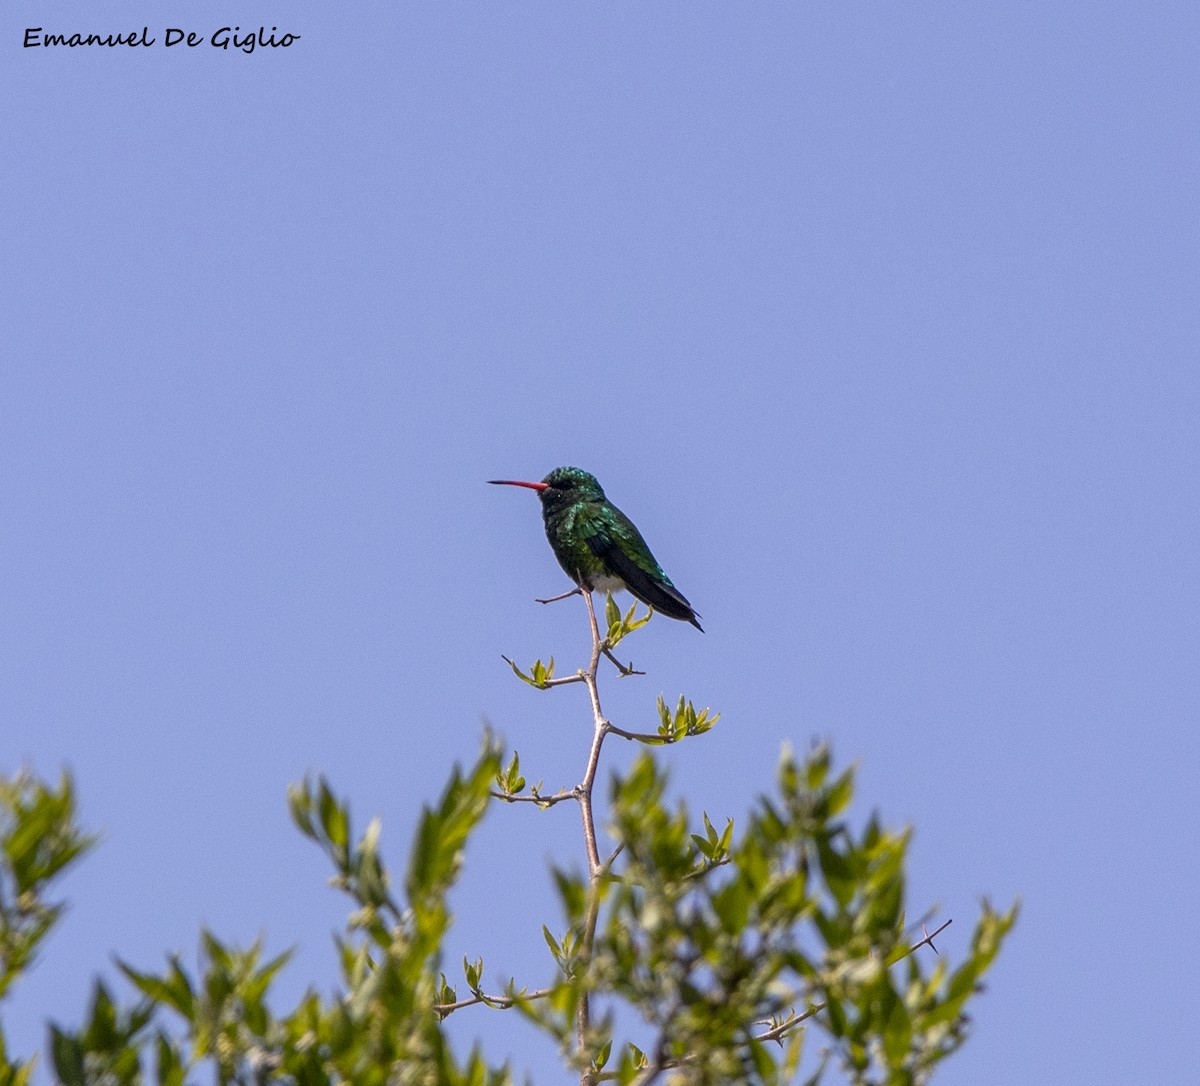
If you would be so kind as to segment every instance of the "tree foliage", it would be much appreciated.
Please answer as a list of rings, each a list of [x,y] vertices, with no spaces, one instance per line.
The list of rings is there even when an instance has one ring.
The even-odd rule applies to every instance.
[[[158,971],[121,963],[130,993],[119,998],[100,980],[81,1024],[51,1026],[48,1059],[57,1080],[67,1086],[155,1083],[178,1086],[214,1077],[219,1084],[501,1086],[514,1076],[480,1051],[454,1052],[442,1025],[449,1014],[503,1011],[520,1014],[553,1039],[581,1084],[853,1082],[854,1086],[917,1086],[968,1036],[967,1011],[1016,916],[984,905],[963,960],[953,967],[935,951],[931,916],[909,919],[904,888],[909,831],[887,828],[877,816],[850,818],[854,771],[837,771],[824,745],[799,756],[785,748],[773,787],[741,822],[718,825],[670,799],[659,747],[702,736],[719,718],[682,697],[672,707],[659,698],[657,731],[639,734],[615,726],[601,712],[597,674],[605,658],[630,675],[610,651],[649,619],[607,603],[603,635],[587,597],[594,639],[589,666],[556,678],[553,661],[511,670],[539,692],[574,683],[586,686],[594,720],[593,738],[581,784],[553,795],[527,784],[518,759],[489,735],[473,765],[454,771],[437,804],[424,808],[402,877],[394,878],[381,854],[378,819],[357,833],[347,806],[323,777],[294,786],[288,797],[294,823],[324,854],[353,909],[338,940],[340,977],[332,995],[311,987],[294,1007],[281,1008],[271,986],[289,955],[266,956],[260,944],[237,948],[204,931],[195,968],[173,956]],[[565,866],[553,870],[557,907],[547,902],[547,961],[529,963],[528,976],[487,985],[482,957],[462,962],[460,979],[448,980],[442,946],[451,921],[446,898],[460,871],[467,842],[494,800],[550,808],[573,801],[584,810],[587,873]],[[48,898],[54,878],[93,842],[78,828],[71,780],[52,788],[24,772],[0,784],[0,1000],[30,963],[63,907]],[[611,734],[647,746],[628,771],[611,776],[607,820],[616,848],[602,859],[592,816],[592,795],[604,741]],[[33,1063],[8,1056],[0,1029],[0,1086],[25,1086]]]

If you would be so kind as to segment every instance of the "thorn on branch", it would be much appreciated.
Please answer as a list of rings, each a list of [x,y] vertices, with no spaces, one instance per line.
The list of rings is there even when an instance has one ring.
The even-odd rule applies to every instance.
[[[935,937],[939,935],[950,926],[954,919],[949,918],[932,933],[929,933],[925,924],[922,923],[923,939],[910,947],[910,951],[914,952],[923,946],[927,945],[933,950],[935,954],[939,953],[933,941]]]

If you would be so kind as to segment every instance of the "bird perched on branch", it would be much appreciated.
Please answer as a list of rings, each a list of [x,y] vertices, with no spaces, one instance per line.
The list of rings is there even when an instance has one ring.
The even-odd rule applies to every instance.
[[[661,568],[633,522],[607,499],[596,477],[576,467],[558,467],[539,482],[491,480],[491,484],[527,487],[539,493],[547,536],[558,562],[578,587],[553,599],[562,599],[580,592],[628,590],[634,597],[670,618],[687,621],[703,632],[694,609]]]

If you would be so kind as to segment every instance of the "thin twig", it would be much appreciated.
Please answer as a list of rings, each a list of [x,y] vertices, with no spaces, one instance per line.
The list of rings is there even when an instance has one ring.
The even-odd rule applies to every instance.
[[[550,807],[562,802],[575,799],[577,794],[574,789],[566,790],[550,795],[528,795],[507,793],[493,789],[490,794],[495,798],[510,803],[531,803],[544,807]]]
[[[444,1017],[456,1011],[472,1005],[484,1004],[495,1009],[510,1009],[521,1001],[545,998],[554,993],[556,988],[545,988],[531,992],[518,994],[510,996],[495,996],[480,992],[469,998],[446,1004],[434,1004],[434,1010]]]
[[[683,880],[692,880],[702,878],[714,870],[723,866],[730,864],[733,859],[727,855],[715,860],[709,861],[702,867],[683,876]]]
[[[619,856],[625,847],[625,843],[621,841],[607,859],[602,865],[600,874],[606,876],[611,873],[612,865]]]
[[[534,601],[543,605],[563,600],[583,593],[581,588],[577,587],[572,590],[553,597],[545,598],[538,598]]]
[[[754,1036],[753,1040],[760,1042],[766,1042],[780,1040],[790,1032],[794,1027],[819,1013],[826,1005],[825,1001],[811,1005],[803,1014],[792,1016],[777,1026]]]
[[[811,1004],[804,1012],[790,1017],[776,1026],[752,1036],[752,1041],[761,1043],[779,1041],[796,1028],[825,1009],[826,1002]],[[890,967],[927,945],[936,951],[932,940],[948,928],[952,922],[951,917],[931,933],[922,925],[924,936],[921,940],[904,949],[894,960],[888,963]],[[684,1057],[677,1060],[670,1059],[656,1062],[648,1068],[646,1076],[637,1081],[637,1086],[646,1086],[655,1081],[662,1072],[682,1066],[692,1061],[695,1057]],[[597,1076],[596,1082],[615,1080],[619,1075],[615,1072],[607,1072]],[[800,999],[800,992],[784,1001],[785,1004]]]
[[[609,723],[608,729],[614,734],[629,741],[635,741],[655,745],[667,745],[677,741],[676,739],[667,737],[656,733],[640,733],[627,731]]]
[[[633,667],[632,662],[628,666],[622,665],[612,652],[607,646],[603,650],[603,654],[613,663],[622,677],[638,675],[645,675],[645,672],[638,670]]]
[[[769,1041],[778,1040],[793,1028],[823,1010],[826,1004],[822,1002],[811,1006],[804,1012],[791,1018],[763,1034],[753,1037],[758,1041]],[[932,940],[948,928],[953,921],[951,917],[931,933],[922,925],[924,938],[904,949],[887,964],[889,968],[927,945],[937,953]]]
[[[546,678],[538,682],[523,674],[513,660],[502,654],[501,658],[526,682],[538,689],[545,689],[585,681],[582,672],[578,672],[573,675],[554,678]]]
[[[888,963],[889,967],[923,947],[927,945],[937,954],[939,953],[933,942],[934,938],[938,936],[952,924],[953,918],[948,919],[931,933],[927,929],[922,923],[924,938],[911,946],[903,953]]]

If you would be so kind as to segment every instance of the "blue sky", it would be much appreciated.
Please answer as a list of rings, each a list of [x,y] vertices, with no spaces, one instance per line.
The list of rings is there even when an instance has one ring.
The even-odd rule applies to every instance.
[[[331,931],[346,913],[316,853],[289,825],[284,789],[310,769],[326,772],[362,820],[380,813],[391,862],[401,866],[419,806],[477,746],[484,717],[520,751],[527,775],[556,786],[579,777],[589,713],[572,689],[539,696],[508,675],[499,654],[576,660],[586,647],[581,607],[530,602],[567,586],[545,543],[533,494],[484,486],[574,463],[596,474],[703,616],[707,633],[659,619],[633,643],[646,677],[609,686],[605,708],[624,727],[648,724],[659,692],[723,711],[717,731],[668,753],[678,791],[716,819],[741,815],[770,783],[780,744],[829,737],[840,762],[859,762],[861,806],[916,826],[910,901],[956,918],[940,945],[960,955],[980,896],[1023,901],[1022,919],[975,1009],[976,1035],[940,1078],[977,1084],[1183,1082],[1200,1005],[1194,985],[1200,617],[1198,565],[1197,16],[1193,5],[461,4],[110,5],[6,4],[0,26],[5,349],[0,428],[0,766],[75,771],[85,820],[105,841],[65,882],[72,910],[4,1011],[16,1052],[40,1046],[47,1017],[75,1023],[113,953],[147,968],[171,950],[194,956],[197,929],[301,949],[282,990],[333,981]],[[575,815],[496,808],[468,856],[450,948],[536,983],[550,975],[539,923],[554,918],[546,867],[583,856]],[[286,51],[21,49],[24,27],[109,32],[178,24],[207,34],[232,21],[302,34]],[[451,1021],[464,1046],[477,1036],[542,1082],[560,1081],[556,1060],[507,1015],[466,1013]]]

